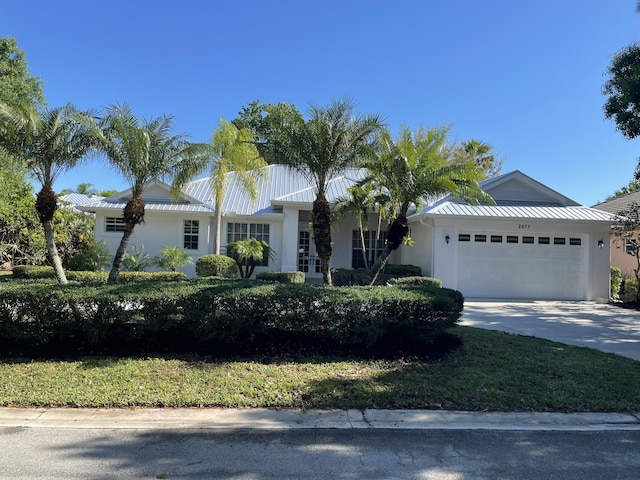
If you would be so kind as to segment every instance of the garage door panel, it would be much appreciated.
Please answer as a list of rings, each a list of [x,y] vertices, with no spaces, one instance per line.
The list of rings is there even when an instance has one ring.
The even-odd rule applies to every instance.
[[[470,240],[458,242],[458,289],[468,297],[533,298],[560,299],[584,299],[586,291],[586,260],[585,241],[581,236],[567,235],[542,236],[541,240],[536,236],[527,235],[527,243],[523,243],[523,236],[515,233],[506,232],[501,234],[492,233],[472,234],[461,234],[461,238]],[[490,242],[491,237],[502,237],[503,242]],[[475,241],[486,237],[486,241]],[[506,243],[507,238],[514,243]]]

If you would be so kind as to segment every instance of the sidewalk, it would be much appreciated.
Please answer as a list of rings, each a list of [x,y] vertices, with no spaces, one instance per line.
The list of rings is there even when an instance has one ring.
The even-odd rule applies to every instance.
[[[308,411],[257,409],[164,409],[160,408],[118,409],[30,408],[10,408],[0,408],[0,428],[117,429],[251,429],[255,430],[300,429],[422,429],[445,430],[507,430],[552,431],[591,431],[640,430],[640,414],[602,413],[564,413],[494,412],[462,412],[419,410],[313,410]]]

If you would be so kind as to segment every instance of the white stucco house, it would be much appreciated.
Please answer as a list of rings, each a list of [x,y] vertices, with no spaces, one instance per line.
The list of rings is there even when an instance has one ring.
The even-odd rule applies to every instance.
[[[466,297],[538,299],[592,300],[609,297],[609,244],[610,214],[580,205],[517,170],[483,182],[482,188],[494,198],[496,205],[472,206],[448,197],[429,202],[409,216],[414,247],[401,246],[389,261],[421,266],[423,275],[441,279],[444,286],[460,290]],[[266,260],[256,271],[305,271],[308,278],[322,277],[308,224],[315,191],[302,176],[280,165],[270,165],[268,177],[259,182],[259,199],[254,203],[238,188],[232,174],[222,207],[223,217],[221,233],[222,245],[238,239],[254,237],[268,242],[275,254],[275,259]],[[144,245],[145,251],[155,256],[164,245],[177,245],[187,249],[195,259],[212,252],[214,232],[214,208],[208,179],[200,179],[187,184],[178,200],[169,197],[169,186],[161,182],[150,184],[143,195],[146,205],[145,223],[136,227],[130,245]],[[122,210],[130,192],[125,191],[111,197],[87,203],[76,208],[96,214],[95,237],[97,241],[104,241],[114,253],[122,235]],[[333,230],[332,268],[354,268],[363,265],[356,220],[346,217]],[[330,203],[345,195],[348,188],[364,176],[363,170],[353,169],[331,181],[327,197]],[[376,240],[377,215],[371,215],[366,240],[379,251],[384,245],[383,240]],[[195,275],[194,266],[182,269],[189,275]]]

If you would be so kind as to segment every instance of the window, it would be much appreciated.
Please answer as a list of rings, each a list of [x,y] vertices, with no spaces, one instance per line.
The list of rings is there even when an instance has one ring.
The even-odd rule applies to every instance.
[[[184,220],[183,228],[184,242],[183,244],[185,249],[192,250],[198,250],[199,230],[199,220]]]
[[[106,232],[124,232],[125,226],[124,218],[120,217],[105,217],[105,228]]]
[[[486,242],[487,238],[487,236],[483,234],[478,234],[474,236],[475,243],[476,242]]]
[[[253,238],[260,241],[264,241],[269,245],[270,229],[270,224],[238,223],[227,223],[227,244],[235,241]],[[268,255],[264,255],[261,262],[256,263],[256,266],[268,266],[268,262],[269,260]]]
[[[491,235],[490,239],[492,243],[502,243],[503,239],[502,235]]]
[[[548,237],[538,237],[538,244],[545,245],[549,245],[550,243],[550,238]]]
[[[469,242],[471,238],[472,237],[468,234],[459,234],[458,241],[461,242]]]
[[[519,239],[518,236],[507,236],[507,243],[519,243]]]
[[[375,230],[369,230],[363,232],[368,265],[371,266],[382,252],[384,250],[386,242],[386,232],[381,232],[379,233]],[[352,237],[352,269],[363,268],[365,267],[362,249],[362,242],[359,230],[353,230]]]
[[[533,244],[534,242],[534,237],[530,236],[523,236],[522,243],[525,244]]]
[[[625,238],[625,251],[626,253],[634,256],[638,248],[637,240],[635,239],[631,239],[627,238],[626,240]]]
[[[570,238],[569,244],[573,246],[580,246],[581,244],[581,239],[579,238]]]
[[[554,237],[554,245],[565,245],[566,243],[566,239],[563,237]]]

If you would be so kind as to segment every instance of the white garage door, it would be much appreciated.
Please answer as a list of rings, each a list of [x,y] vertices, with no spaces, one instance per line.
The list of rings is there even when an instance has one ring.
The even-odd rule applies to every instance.
[[[463,232],[458,235],[458,289],[467,297],[541,299],[582,300],[586,298],[587,271],[586,238],[579,235],[525,235],[514,233],[491,233]]]

